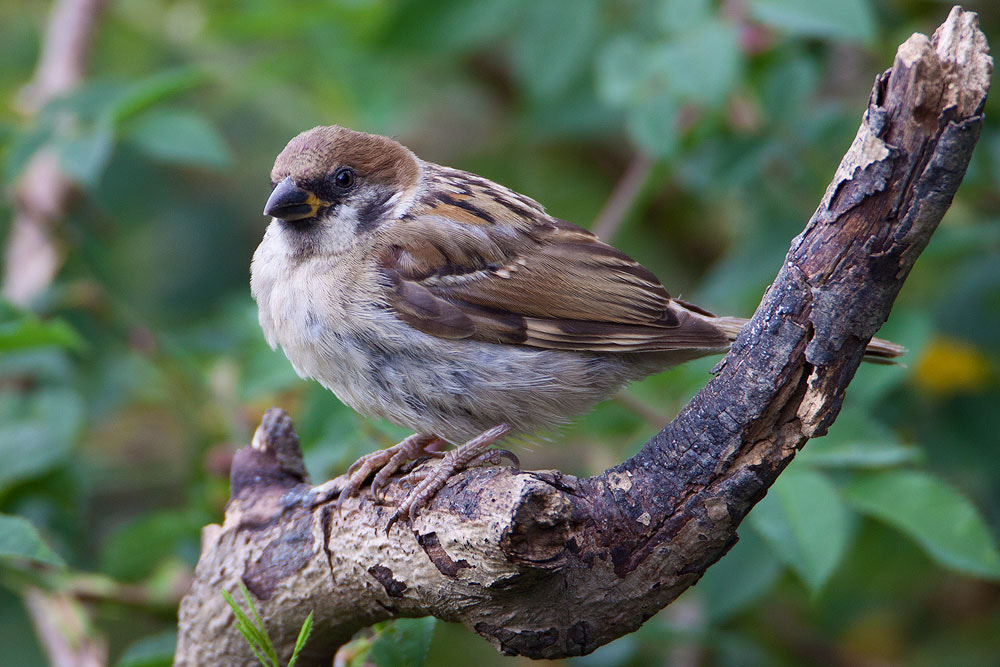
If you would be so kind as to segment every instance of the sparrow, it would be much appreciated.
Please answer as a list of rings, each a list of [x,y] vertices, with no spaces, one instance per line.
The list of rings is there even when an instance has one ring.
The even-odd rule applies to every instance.
[[[271,348],[280,347],[300,376],[315,379],[356,411],[414,430],[414,434],[393,447],[364,456],[351,467],[337,503],[355,494],[373,473],[372,491],[377,499],[391,476],[410,461],[430,456],[444,457],[439,465],[410,471],[411,489],[389,522],[417,515],[454,473],[469,466],[513,455],[489,447],[512,433],[528,434],[557,425],[583,413],[630,382],[698,357],[726,352],[747,319],[719,316],[670,295],[651,271],[581,227],[552,216],[537,201],[480,176],[422,160],[393,139],[336,126],[320,126],[295,136],[277,157],[271,172],[272,190],[263,212],[272,218],[251,263],[251,292],[258,305],[260,325]],[[884,360],[903,354],[903,347],[874,338],[865,353]],[[460,445],[442,455],[437,449],[444,443]]]

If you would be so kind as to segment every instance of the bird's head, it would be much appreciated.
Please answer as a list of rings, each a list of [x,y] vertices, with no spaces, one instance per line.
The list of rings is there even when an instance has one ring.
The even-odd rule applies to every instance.
[[[262,213],[279,221],[285,228],[305,232],[323,228],[336,229],[339,233],[361,235],[374,229],[389,216],[405,196],[417,187],[421,171],[419,162],[412,152],[397,142],[385,137],[358,132],[338,126],[320,126],[304,132],[293,138],[277,157],[271,173],[272,190]]]

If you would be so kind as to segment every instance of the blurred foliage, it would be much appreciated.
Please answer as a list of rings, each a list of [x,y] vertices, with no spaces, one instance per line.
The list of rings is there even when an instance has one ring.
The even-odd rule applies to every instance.
[[[896,46],[914,31],[929,32],[945,18],[950,4],[928,0],[492,0],[330,0],[326,2],[134,0],[111,3],[101,21],[88,83],[33,115],[20,115],[16,101],[37,60],[48,4],[13,1],[0,6],[0,162],[7,191],[38,147],[51,147],[81,192],[59,229],[67,260],[54,285],[28,312],[0,307],[0,642],[11,665],[44,664],[19,593],[27,585],[69,586],[82,573],[98,573],[177,599],[198,556],[200,525],[219,520],[228,494],[227,465],[266,407],[278,403],[293,413],[314,479],[325,479],[368,450],[395,442],[404,431],[358,417],[315,383],[302,381],[263,341],[247,286],[249,259],[266,223],[261,214],[272,159],[292,135],[313,125],[334,123],[396,136],[427,159],[476,171],[539,199],[556,215],[585,225],[594,219],[628,165],[641,153],[655,158],[655,166],[611,241],[653,269],[669,288],[717,312],[749,315],[820,196],[857,127],[874,75],[889,66]],[[1000,107],[994,94],[972,165],[951,210],[910,277],[882,334],[910,347],[905,366],[861,368],[830,435],[809,444],[741,528],[741,541],[689,592],[634,633],[574,662],[581,665],[727,664],[991,664],[1000,653],[1000,570],[995,537],[1000,531],[1000,223]],[[632,453],[703,385],[715,360],[703,360],[648,379],[520,456],[526,466],[592,474]],[[359,638],[362,653],[384,665],[426,658],[431,665],[510,664],[481,639],[451,624],[410,621]],[[118,665],[165,664],[173,647],[174,612],[111,595],[89,605]],[[995,45],[1000,43],[1000,4],[970,1]],[[0,225],[7,226],[14,203],[0,201]]]

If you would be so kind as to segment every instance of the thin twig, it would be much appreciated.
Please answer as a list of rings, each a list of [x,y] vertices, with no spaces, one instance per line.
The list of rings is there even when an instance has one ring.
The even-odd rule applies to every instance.
[[[635,154],[591,228],[594,233],[603,240],[609,241],[614,237],[649,177],[655,164],[655,160],[641,152]]]
[[[94,635],[81,603],[68,594],[46,591],[36,588],[28,588],[22,595],[40,643],[49,659],[50,665],[82,667],[101,667],[107,664],[107,645],[104,639]]]
[[[29,161],[15,189],[15,212],[5,252],[5,265],[2,288],[3,297],[18,305],[28,305],[49,287],[62,262],[62,253],[55,239],[53,228],[64,217],[74,191],[72,183],[65,177],[51,148],[43,146]],[[37,68],[31,82],[22,89],[18,100],[20,108],[27,114],[35,114],[52,100],[75,89],[83,78],[104,0],[58,0],[52,8]]]

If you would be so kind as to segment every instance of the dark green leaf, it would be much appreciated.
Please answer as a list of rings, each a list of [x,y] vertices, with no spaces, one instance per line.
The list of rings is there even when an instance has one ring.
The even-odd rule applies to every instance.
[[[164,511],[159,513],[147,514],[117,530],[108,538],[101,558],[102,570],[113,577],[127,581],[133,581],[149,574],[162,559],[176,554],[179,547],[186,541],[197,540],[198,528],[195,522],[174,512]]]
[[[144,638],[130,645],[116,664],[116,667],[169,667],[173,662],[173,658],[176,647],[176,631],[170,630]]]
[[[501,34],[518,16],[520,8],[525,4],[525,0],[492,0],[488,2],[469,2],[465,0],[448,0],[433,2],[422,0],[411,0],[400,5],[386,29],[385,43],[398,48],[417,49],[423,54],[434,53],[448,53],[472,47],[479,47]]]
[[[370,656],[379,667],[419,667],[424,664],[436,623],[434,616],[417,619],[397,619],[379,633],[372,645]]]
[[[748,517],[752,525],[771,546],[776,556],[793,569],[807,586],[815,593],[821,589],[840,561],[847,547],[849,534],[849,516],[837,490],[824,474],[794,464],[781,474],[766,496],[752,511]]]
[[[5,558],[23,559],[36,563],[64,567],[64,562],[45,542],[31,523],[22,517],[0,514],[0,559]]]
[[[857,478],[846,489],[846,499],[861,512],[883,521],[907,534],[921,545],[931,557],[946,567],[968,574],[1000,580],[1000,559],[995,540],[985,522],[971,502],[942,481],[922,471],[897,470],[870,474]]]

